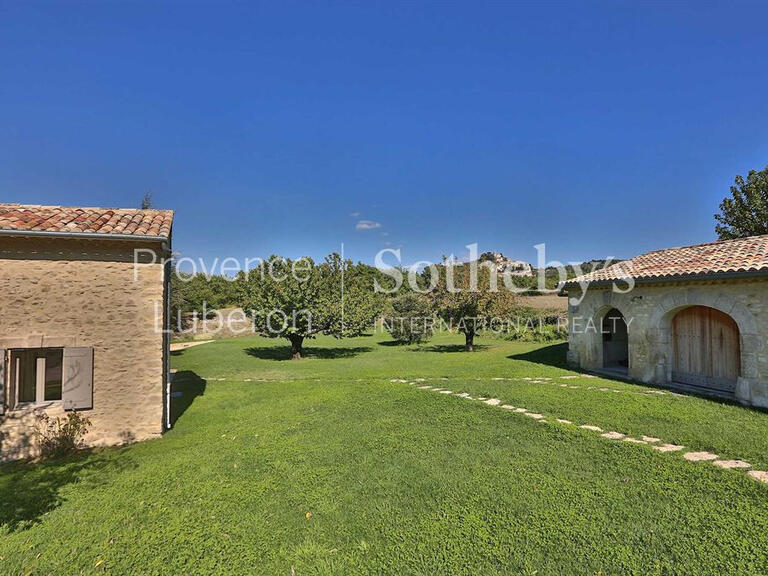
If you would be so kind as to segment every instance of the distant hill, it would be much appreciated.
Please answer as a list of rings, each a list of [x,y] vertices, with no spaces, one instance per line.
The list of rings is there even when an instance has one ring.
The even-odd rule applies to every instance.
[[[524,277],[533,276],[533,267],[528,263],[524,261],[507,259],[501,252],[485,252],[478,257],[478,262],[491,262],[495,264],[497,273],[502,273],[507,272],[511,275]]]

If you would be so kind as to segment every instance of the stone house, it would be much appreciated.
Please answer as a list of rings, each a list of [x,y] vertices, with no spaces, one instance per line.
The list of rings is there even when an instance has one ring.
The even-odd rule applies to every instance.
[[[0,458],[4,460],[32,456],[37,452],[34,437],[35,414],[41,411],[60,417],[70,410],[80,410],[93,423],[85,441],[91,445],[109,445],[159,436],[169,423],[169,303],[172,211],[86,208],[0,204],[0,291],[3,300],[0,327]]]
[[[569,364],[586,370],[605,372],[644,382],[730,398],[749,405],[768,407],[768,235],[764,235],[651,252],[570,280],[562,288],[569,298]]]

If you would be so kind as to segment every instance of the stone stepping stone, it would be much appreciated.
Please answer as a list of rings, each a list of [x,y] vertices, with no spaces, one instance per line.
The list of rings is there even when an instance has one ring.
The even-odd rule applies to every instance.
[[[484,403],[485,403],[492,406],[497,406],[501,404],[501,400],[495,398],[491,398],[484,401]]]
[[[560,387],[567,388],[568,386],[568,384],[562,383],[564,384],[560,384]]]
[[[641,444],[647,444],[647,442],[641,439],[640,439],[629,437],[625,438],[624,437],[624,441],[632,443]]]
[[[536,420],[540,420],[544,418],[544,417],[542,414],[526,412],[525,415]]]
[[[668,444],[663,444],[661,445],[652,446],[653,449],[663,453],[680,451],[684,449],[684,446],[680,445]]]
[[[587,425],[583,425],[579,426],[579,428],[592,431],[601,432],[603,432],[601,428],[597,426],[591,425],[585,424]]]
[[[441,390],[440,393],[443,394],[453,394],[453,392],[449,390]]]
[[[625,438],[625,434],[613,431],[612,431],[605,433],[601,434],[602,437],[609,439],[616,440],[620,440],[624,438]]]
[[[573,423],[569,420],[565,419],[558,419],[560,418],[556,419],[557,422],[563,424],[571,424]]]
[[[757,471],[753,470],[748,472],[747,474],[754,479],[761,482],[768,484],[768,472],[762,471]]]
[[[699,452],[690,452],[686,453],[683,457],[687,460],[695,462],[702,461],[709,461],[718,459],[718,455],[704,451]]]
[[[431,386],[427,385],[422,385],[424,386],[419,386],[419,389],[426,390],[428,390],[432,388]]]
[[[716,460],[711,463],[714,465],[726,469],[742,469],[749,468],[752,466],[747,462],[739,460]]]
[[[469,393],[460,393],[456,395],[462,398],[466,398],[470,396]]]
[[[660,442],[660,439],[655,437],[645,436],[641,436],[642,440],[647,443],[655,443]]]
[[[505,404],[500,407],[503,409],[510,410],[514,410],[515,408],[514,406],[506,404]]]
[[[514,411],[517,413],[526,413],[527,411],[527,409],[523,408],[516,408]]]
[[[417,382],[423,382],[427,379],[423,378],[415,378],[417,379],[413,379]]]
[[[547,422],[547,420],[545,419],[541,419],[537,421],[539,422],[537,423],[546,424]]]
[[[571,385],[570,387],[569,385],[569,389],[574,389],[572,390],[580,389],[578,388],[580,387]]]
[[[478,397],[477,399],[480,401],[484,401],[488,399],[485,397]]]
[[[578,376],[572,375],[564,375],[566,376],[562,376],[559,378],[566,379],[573,379],[578,378]]]

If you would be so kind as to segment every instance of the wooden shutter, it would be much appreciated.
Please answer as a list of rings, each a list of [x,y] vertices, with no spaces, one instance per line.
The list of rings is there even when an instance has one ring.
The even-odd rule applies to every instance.
[[[93,405],[93,349],[86,347],[66,347],[63,352],[62,381],[62,399],[65,410],[76,410],[91,409]]]
[[[6,380],[6,351],[4,348],[0,348],[0,415],[5,414],[5,404]]]

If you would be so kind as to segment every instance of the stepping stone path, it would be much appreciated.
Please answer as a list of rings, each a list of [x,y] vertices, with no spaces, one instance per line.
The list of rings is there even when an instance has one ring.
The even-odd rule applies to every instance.
[[[634,438],[630,437],[624,438],[624,441],[627,442],[639,444],[647,444],[647,442],[641,439]]]
[[[653,449],[663,453],[680,451],[684,449],[684,446],[671,444],[661,444],[663,445],[652,446]]]
[[[711,463],[714,465],[726,469],[742,469],[749,468],[752,466],[747,462],[739,460],[716,460]]]
[[[747,474],[754,479],[764,483],[768,483],[768,472],[762,471],[749,471]]]
[[[712,453],[701,451],[703,452],[688,452],[682,456],[687,460],[695,462],[700,461],[709,461],[718,459],[717,455]]]
[[[668,443],[662,443],[660,438],[644,435],[639,438],[629,437],[622,433],[615,431],[603,432],[602,428],[589,424],[581,424],[579,428],[592,431],[599,432],[602,437],[608,440],[620,441],[637,444],[650,445],[652,449],[662,453],[683,451],[685,446]],[[736,459],[727,460],[719,458],[717,454],[704,451],[691,451],[683,454],[684,458],[691,462],[710,462],[715,466],[725,469],[746,469],[751,468],[751,464],[745,461]],[[517,408],[509,404],[503,404],[500,399],[494,398],[478,397],[477,400],[491,406],[498,407],[515,413],[522,414],[545,425],[548,421],[543,414],[531,412],[521,407]],[[451,390],[447,390],[422,384],[419,389],[432,391],[447,395],[455,394],[456,396],[470,400],[475,400],[467,392],[455,393]],[[768,484],[768,471],[750,470],[746,473],[752,478],[762,483]],[[536,383],[547,383],[556,384],[556,382],[548,382],[551,378],[492,378],[496,381],[509,380],[521,380]],[[567,387],[571,389],[588,389],[620,393],[626,391],[607,388],[569,386],[561,383],[559,387]],[[658,390],[630,393],[680,396],[682,395]],[[426,378],[418,378],[413,382],[400,379],[391,379],[392,383],[408,383],[415,386],[417,382],[424,382]],[[562,379],[577,378],[597,378],[593,375],[583,375],[579,376],[561,376]],[[556,422],[569,425],[573,424],[570,420],[557,418]],[[447,377],[440,380],[448,380]]]

